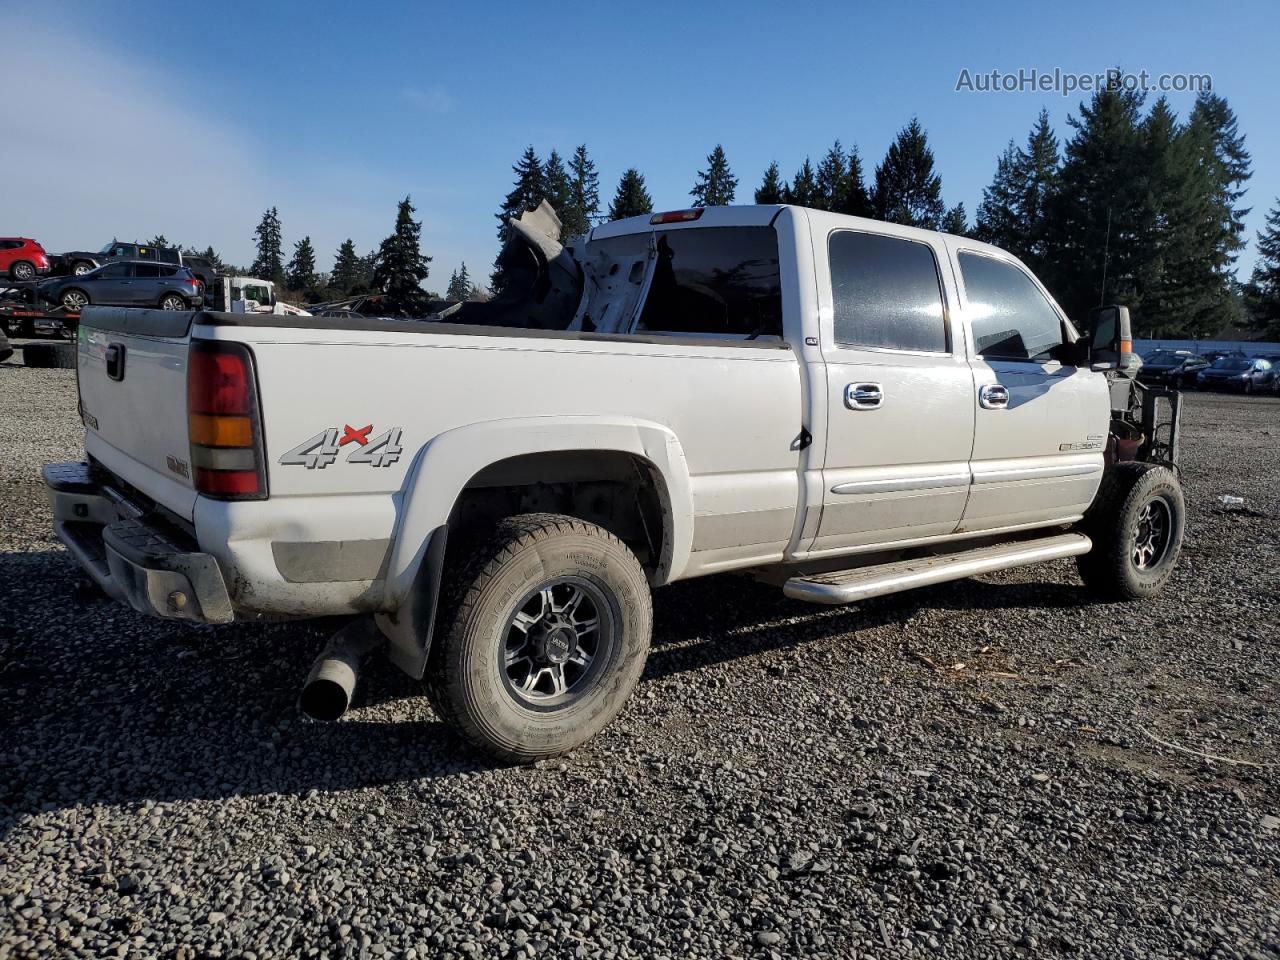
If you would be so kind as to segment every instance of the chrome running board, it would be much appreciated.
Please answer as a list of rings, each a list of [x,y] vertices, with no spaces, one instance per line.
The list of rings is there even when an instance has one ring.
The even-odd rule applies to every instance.
[[[989,572],[1085,554],[1093,547],[1090,539],[1083,534],[1070,533],[1043,538],[985,547],[950,554],[930,556],[884,564],[789,579],[784,586],[784,593],[791,598],[822,604],[843,604],[910,589],[968,577]]]

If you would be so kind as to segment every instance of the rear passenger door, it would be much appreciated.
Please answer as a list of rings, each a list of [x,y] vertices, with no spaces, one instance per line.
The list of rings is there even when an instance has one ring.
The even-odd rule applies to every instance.
[[[958,249],[957,260],[967,330],[972,340],[975,424],[972,460],[973,485],[962,523],[967,531],[1034,525],[1076,519],[1088,507],[1101,481],[1104,449],[1110,417],[1110,398],[1104,374],[1065,364],[1054,356],[1066,339],[1067,322],[1032,275],[1013,259],[989,251]]]
[[[162,275],[166,269],[158,264],[146,263],[135,264],[134,303],[141,306],[152,306],[157,304],[164,289]]]
[[[823,506],[811,553],[837,552],[870,545],[947,535],[955,531],[964,510],[969,483],[968,463],[973,437],[972,374],[949,312],[953,295],[941,266],[949,261],[938,237],[890,227],[872,233],[848,228],[846,219],[810,213],[814,245],[825,244],[827,254],[814,250],[820,273],[825,263],[828,275],[818,277],[821,346],[826,369],[827,432],[823,479]]]

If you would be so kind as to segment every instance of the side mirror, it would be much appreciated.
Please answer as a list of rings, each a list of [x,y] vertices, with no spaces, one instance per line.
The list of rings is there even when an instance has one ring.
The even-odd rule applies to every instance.
[[[1132,340],[1129,310],[1126,306],[1111,305],[1096,308],[1089,313],[1085,334],[1090,346],[1090,355],[1095,369],[1124,369],[1128,367],[1132,352]]]

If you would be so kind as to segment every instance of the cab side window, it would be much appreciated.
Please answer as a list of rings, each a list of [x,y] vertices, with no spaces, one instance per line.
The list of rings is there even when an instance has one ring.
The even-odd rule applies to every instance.
[[[897,237],[844,230],[833,233],[828,241],[834,315],[834,338],[840,345],[917,352],[944,353],[949,350],[937,262],[932,249],[924,243]]]
[[[967,299],[967,316],[973,331],[977,353],[985,359],[1006,359],[1032,361],[1047,361],[1050,350],[1065,342],[1062,321],[1047,299],[1027,274],[1012,264],[984,255],[961,252],[959,258]]]

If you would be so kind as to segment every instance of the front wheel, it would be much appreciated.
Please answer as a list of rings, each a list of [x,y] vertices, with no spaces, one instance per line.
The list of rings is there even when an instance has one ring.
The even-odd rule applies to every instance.
[[[77,276],[82,276],[94,269],[94,265],[87,261],[76,261],[72,264],[71,271],[72,275]]]
[[[428,668],[428,694],[438,713],[475,746],[506,762],[530,762],[562,754],[591,738],[617,715],[640,677],[648,653],[652,619],[651,600],[646,575],[631,550],[603,528],[560,514],[528,514],[502,520],[481,548],[465,550],[464,561],[451,572]]]
[[[1185,504],[1178,480],[1170,469],[1155,464],[1120,463],[1108,470],[1094,503],[1080,525],[1093,541],[1091,552],[1077,558],[1078,569],[1086,585],[1105,599],[1119,601],[1142,599],[1155,595],[1172,575],[1179,555],[1185,527]]]

